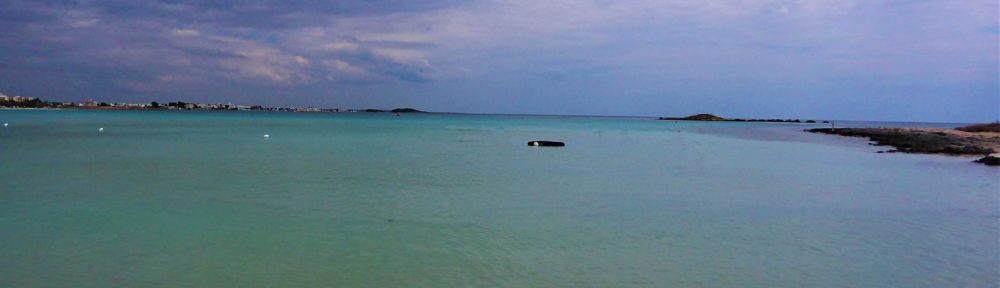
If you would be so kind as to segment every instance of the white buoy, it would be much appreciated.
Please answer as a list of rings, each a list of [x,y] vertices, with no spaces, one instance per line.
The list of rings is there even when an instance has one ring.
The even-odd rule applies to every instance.
[[[268,138],[271,136],[268,134],[264,134],[264,138]]]
[[[3,125],[4,127],[8,127],[10,125],[8,123],[4,123]]]
[[[104,130],[103,126],[102,128],[101,126],[98,130],[99,132],[103,132]]]

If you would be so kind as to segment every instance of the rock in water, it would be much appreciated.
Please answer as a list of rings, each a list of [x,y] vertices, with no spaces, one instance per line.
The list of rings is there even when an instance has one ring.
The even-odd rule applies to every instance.
[[[993,156],[986,156],[984,157],[974,161],[975,162],[984,164],[988,166],[1000,166],[1000,158]]]
[[[528,146],[545,147],[561,147],[565,146],[565,143],[561,142],[553,141],[530,141],[529,143],[528,141]]]

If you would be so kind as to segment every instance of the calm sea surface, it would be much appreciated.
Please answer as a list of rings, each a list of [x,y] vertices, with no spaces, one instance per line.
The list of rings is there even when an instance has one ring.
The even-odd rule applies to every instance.
[[[1000,170],[970,163],[973,158],[873,153],[887,148],[867,146],[861,139],[801,133],[809,124],[671,122],[634,118],[458,115],[333,114],[242,112],[2,111],[0,120],[11,125],[0,129],[0,287],[735,287],[1000,287]],[[528,140],[559,140],[568,143],[563,149],[526,147]]]

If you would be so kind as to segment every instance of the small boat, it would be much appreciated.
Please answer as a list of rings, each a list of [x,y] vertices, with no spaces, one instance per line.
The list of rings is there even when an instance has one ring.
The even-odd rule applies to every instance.
[[[565,143],[564,142],[552,141],[530,141],[529,143],[528,141],[528,146],[541,147],[564,147]]]

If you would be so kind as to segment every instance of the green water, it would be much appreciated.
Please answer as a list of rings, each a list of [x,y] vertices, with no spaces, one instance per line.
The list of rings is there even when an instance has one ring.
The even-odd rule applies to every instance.
[[[0,129],[0,287],[750,287],[998,287],[1000,279],[1000,170],[970,163],[972,159],[926,155],[877,154],[861,140],[800,133],[806,124],[668,122],[634,118],[610,118],[413,114],[317,114],[295,113],[68,111],[5,111],[0,111],[0,121],[11,125]],[[529,140],[566,141],[566,148],[527,147]]]

